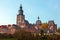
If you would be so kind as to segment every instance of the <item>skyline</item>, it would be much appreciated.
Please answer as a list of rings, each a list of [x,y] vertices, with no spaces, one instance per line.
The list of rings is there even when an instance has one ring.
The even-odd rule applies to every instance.
[[[59,4],[60,1],[58,0],[49,0],[51,1],[45,0],[40,1],[42,0],[38,1],[40,0],[29,0],[31,1],[25,0],[17,0],[19,1],[15,0],[3,0],[5,1],[1,0],[0,1],[0,25],[11,24],[16,24],[16,19],[20,5],[21,4],[22,4],[25,17],[25,19],[29,21],[29,23],[35,23],[37,19],[38,15],[39,16],[41,21],[43,22],[41,23],[48,22],[50,20],[54,20],[54,21],[57,25],[57,27],[60,27],[60,21],[59,23],[60,17],[59,19],[60,15],[59,17],[60,13],[60,10],[59,12],[60,8],[60,2]]]

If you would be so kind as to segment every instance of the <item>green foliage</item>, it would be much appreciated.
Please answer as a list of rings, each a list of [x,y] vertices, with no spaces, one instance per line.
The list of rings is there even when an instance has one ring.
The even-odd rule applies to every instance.
[[[60,35],[52,34],[54,35],[43,35],[43,30],[41,30],[41,36],[37,35],[35,36],[37,37],[32,36],[34,35],[29,32],[27,32],[23,30],[19,30],[18,32],[14,34],[14,38],[16,38],[18,40],[59,40],[60,39]]]
[[[2,38],[4,39],[0,39],[1,40],[16,40],[18,39],[10,38]]]
[[[60,29],[59,27],[57,31],[60,33]]]
[[[43,31],[41,31],[41,36],[37,34],[36,34],[35,38],[34,35],[29,32],[27,32],[24,30],[18,30],[18,32],[17,32],[13,35],[7,35],[9,36],[5,35],[6,36],[0,35],[1,36],[5,38],[1,38],[0,36],[0,40],[60,40],[60,35],[55,34],[51,35],[43,35]]]
[[[17,30],[19,31],[14,34],[14,38],[17,38],[19,40],[29,40],[30,39],[31,40],[32,36],[30,32],[27,32],[23,30]]]

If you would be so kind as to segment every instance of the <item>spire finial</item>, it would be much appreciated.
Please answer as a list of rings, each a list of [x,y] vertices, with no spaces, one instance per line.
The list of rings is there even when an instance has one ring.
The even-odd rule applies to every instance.
[[[38,15],[38,21],[40,19]]]
[[[22,10],[22,4],[20,4],[20,10]]]
[[[23,15],[23,13],[22,4],[20,4],[19,14],[22,15]]]

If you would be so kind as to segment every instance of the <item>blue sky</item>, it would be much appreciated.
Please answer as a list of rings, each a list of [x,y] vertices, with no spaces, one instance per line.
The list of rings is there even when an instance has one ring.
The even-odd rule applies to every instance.
[[[37,19],[38,15],[39,16],[41,21],[43,22],[41,23],[48,22],[50,20],[54,20],[58,27],[60,27],[60,0],[0,0],[0,25],[14,24],[16,24],[16,19],[20,5],[21,4],[22,4],[24,12],[25,18],[27,20],[31,23],[35,23]]]

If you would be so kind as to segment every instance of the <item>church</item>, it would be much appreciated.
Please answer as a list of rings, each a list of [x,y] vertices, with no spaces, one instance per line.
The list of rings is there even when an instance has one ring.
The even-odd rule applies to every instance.
[[[57,24],[55,24],[54,20],[47,21],[49,22],[47,23],[42,23],[38,15],[36,22],[37,23],[32,24],[28,22],[29,21],[25,19],[25,15],[23,13],[23,9],[21,4],[20,7],[21,8],[19,8],[16,20],[16,24],[9,25],[11,24],[7,25],[0,25],[0,33],[1,33],[14,34],[16,30],[21,29],[26,31],[27,32],[36,33],[40,33],[41,28],[42,29],[44,33],[56,33],[57,31]]]

